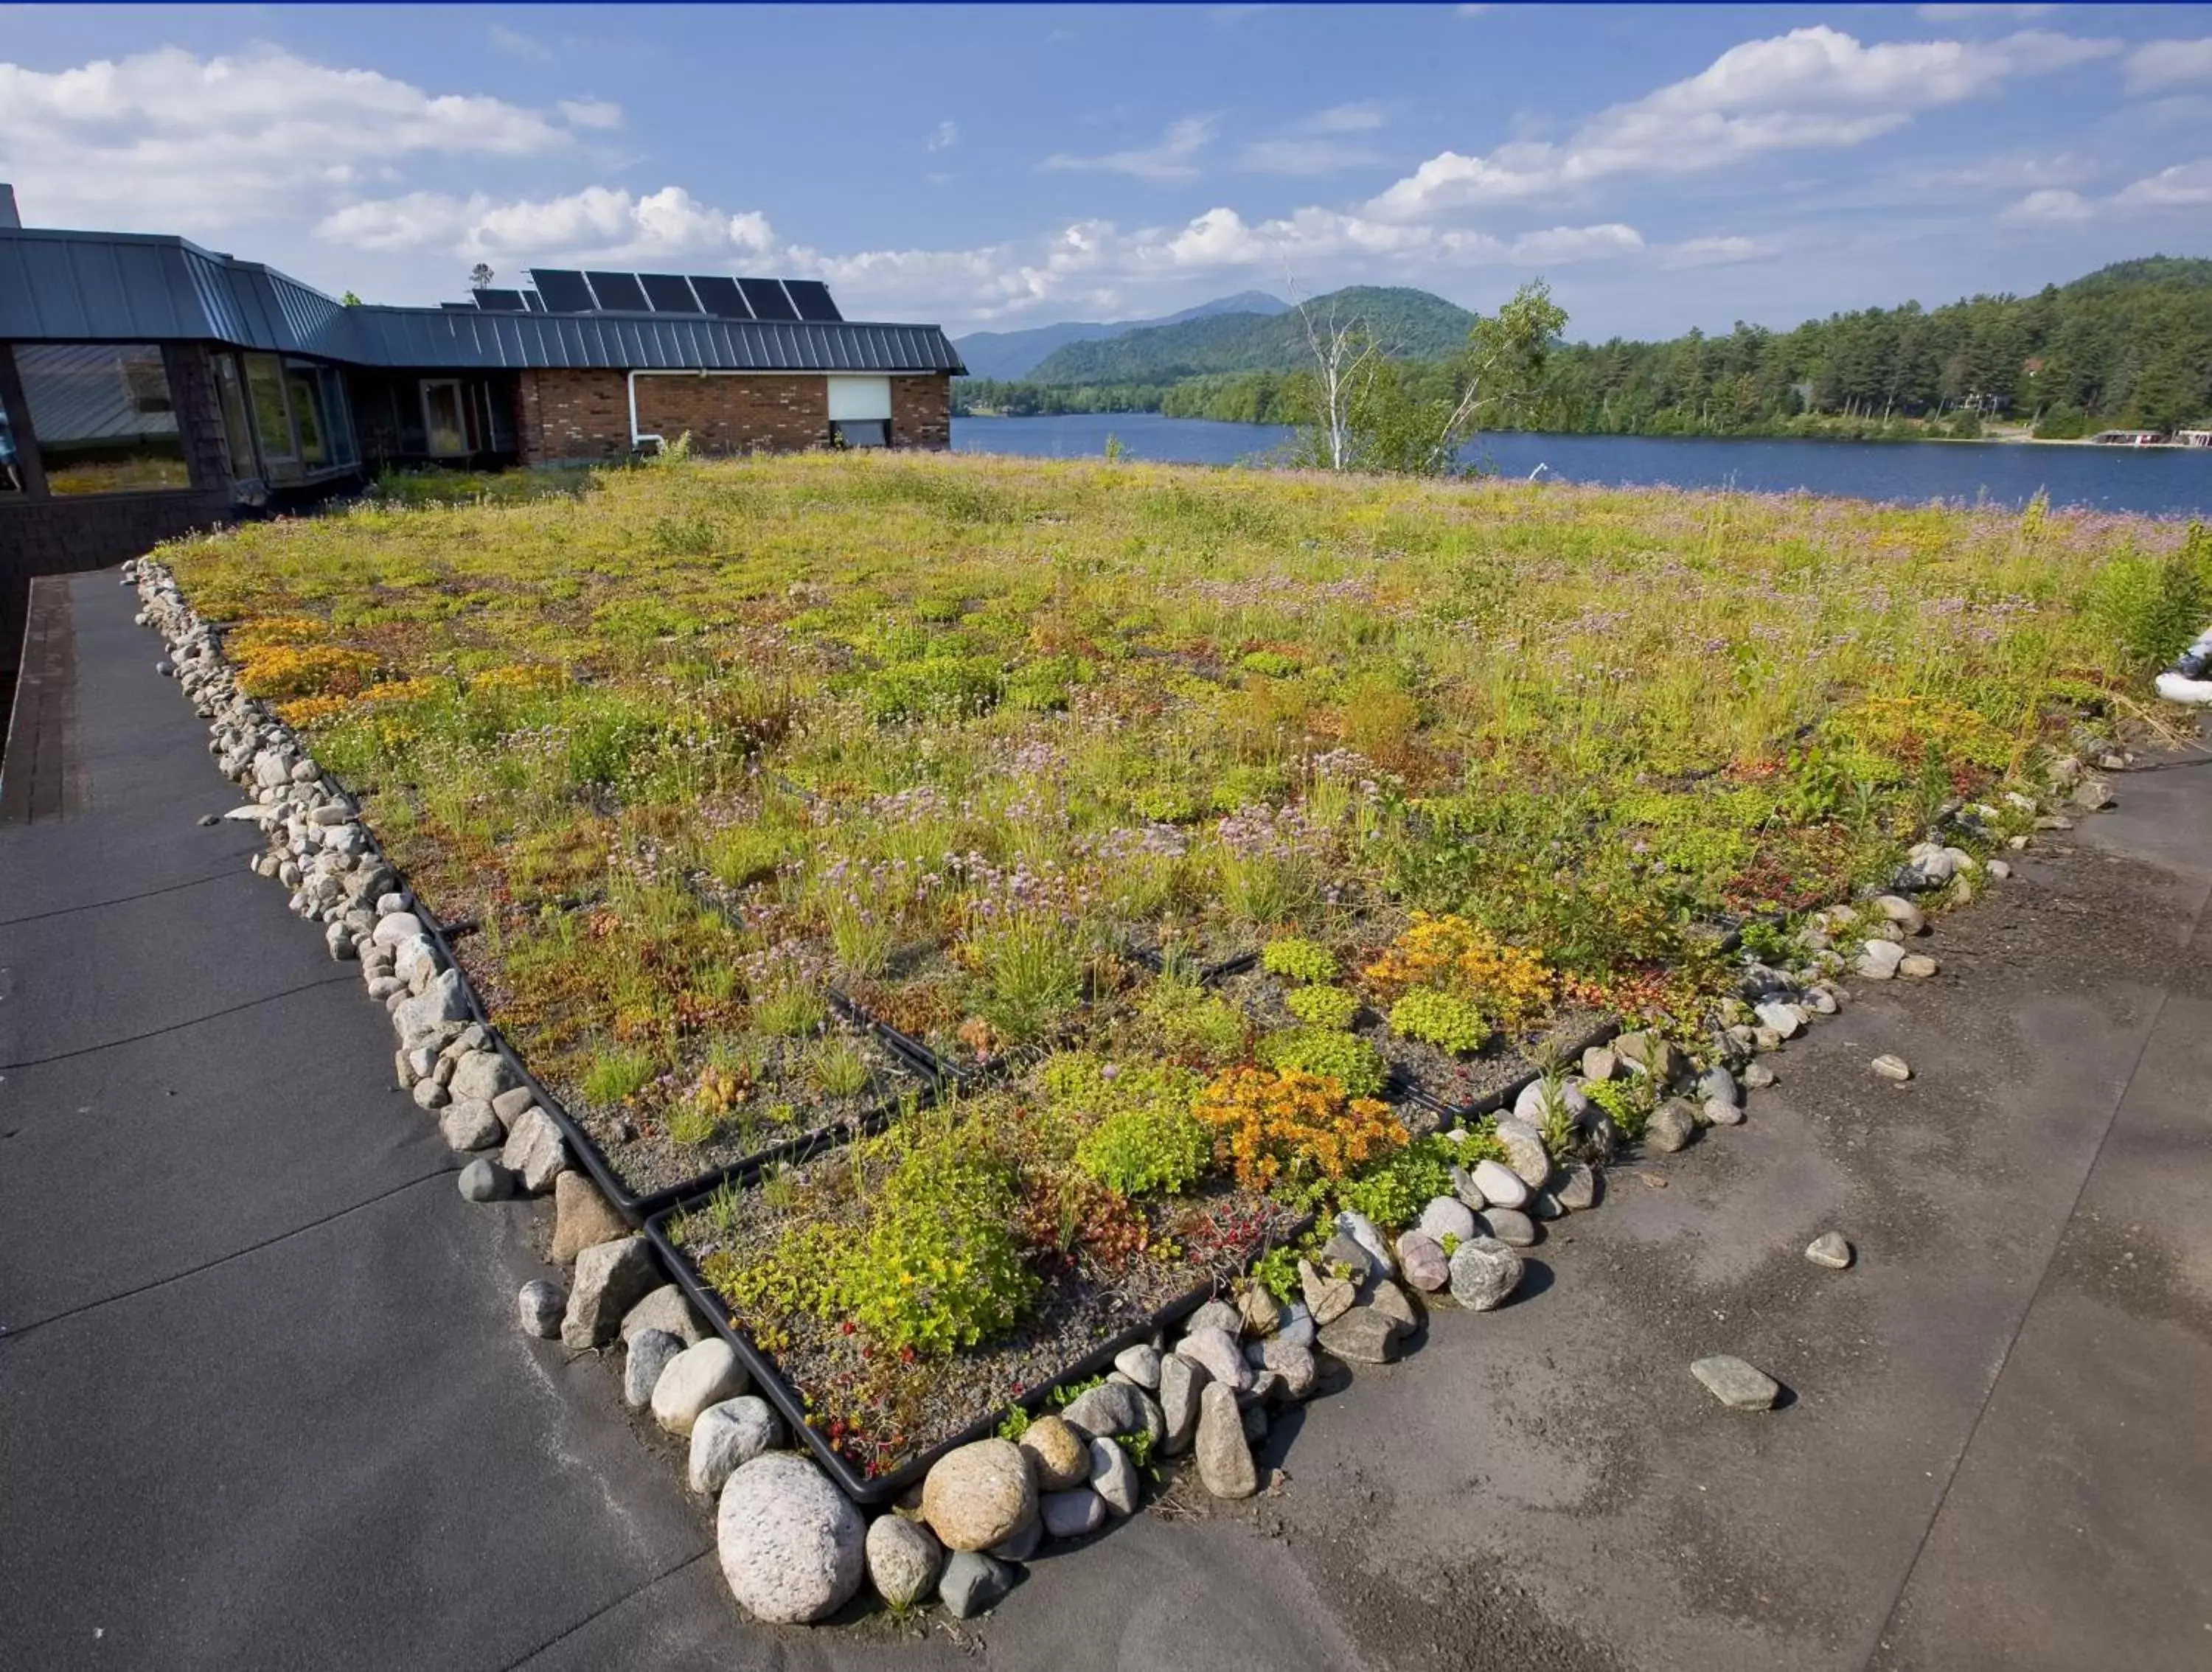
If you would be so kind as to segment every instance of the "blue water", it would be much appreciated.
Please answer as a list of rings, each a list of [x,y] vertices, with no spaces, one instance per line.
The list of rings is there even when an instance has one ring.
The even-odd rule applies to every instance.
[[[2019,506],[2045,490],[2053,504],[2166,516],[2212,514],[2212,451],[2148,450],[2001,443],[1869,443],[1844,441],[1509,434],[1485,436],[1471,452],[1504,475],[1525,477],[1542,465],[1546,477],[1584,483],[1814,493],[1911,503],[1942,499]],[[953,449],[1060,458],[1102,456],[1109,435],[1134,459],[1221,465],[1261,461],[1291,438],[1289,429],[1138,414],[953,419]]]

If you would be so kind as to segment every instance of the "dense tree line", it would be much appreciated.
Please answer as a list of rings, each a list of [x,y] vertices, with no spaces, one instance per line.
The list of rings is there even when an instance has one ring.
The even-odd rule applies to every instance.
[[[1838,314],[1782,332],[1742,324],[1723,337],[1693,331],[1669,341],[1558,344],[1547,357],[1541,381],[1511,422],[1523,428],[1592,433],[1917,435],[1978,435],[1985,413],[2061,437],[2112,425],[2169,430],[2212,416],[2212,260],[2154,258],[2118,264],[2069,284],[2025,296],[1981,296],[1927,311],[1917,304]],[[1303,423],[1313,411],[1313,380],[1305,373],[1267,368],[1157,383],[1055,388],[1000,384],[984,404],[1008,410],[1146,410],[1250,422]],[[1406,370],[1408,379],[1448,389],[1452,365],[1444,362]]]

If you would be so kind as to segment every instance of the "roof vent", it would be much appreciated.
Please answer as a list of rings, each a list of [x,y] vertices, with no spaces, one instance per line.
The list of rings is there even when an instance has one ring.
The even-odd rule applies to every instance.
[[[0,181],[0,229],[21,229],[21,224],[12,185]]]

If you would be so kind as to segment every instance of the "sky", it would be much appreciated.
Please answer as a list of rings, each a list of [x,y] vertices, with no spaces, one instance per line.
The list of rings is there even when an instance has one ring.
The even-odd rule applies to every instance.
[[[1351,283],[1413,284],[1486,311],[1533,277],[1549,282],[1578,339],[1726,331],[1739,319],[1782,327],[1841,309],[2039,288],[2136,254],[2212,254],[2212,6],[644,7],[0,7],[0,179],[14,183],[26,224],[173,233],[374,302],[427,303],[460,297],[477,261],[515,283],[532,264],[823,277],[849,317],[933,321],[960,331],[1158,314],[1248,288],[1313,295]]]

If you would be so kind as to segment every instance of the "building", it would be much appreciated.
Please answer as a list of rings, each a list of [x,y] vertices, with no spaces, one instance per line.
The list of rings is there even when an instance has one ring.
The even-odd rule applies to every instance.
[[[21,228],[10,188],[0,185],[0,680],[13,681],[29,576],[99,568],[138,554],[161,539],[344,491],[386,466],[492,467],[623,460],[687,433],[702,454],[841,446],[943,449],[950,444],[950,380],[963,368],[939,326],[847,321],[818,282],[533,269],[531,289],[477,289],[468,301],[423,308],[344,304],[265,266],[207,251],[179,237]]]

